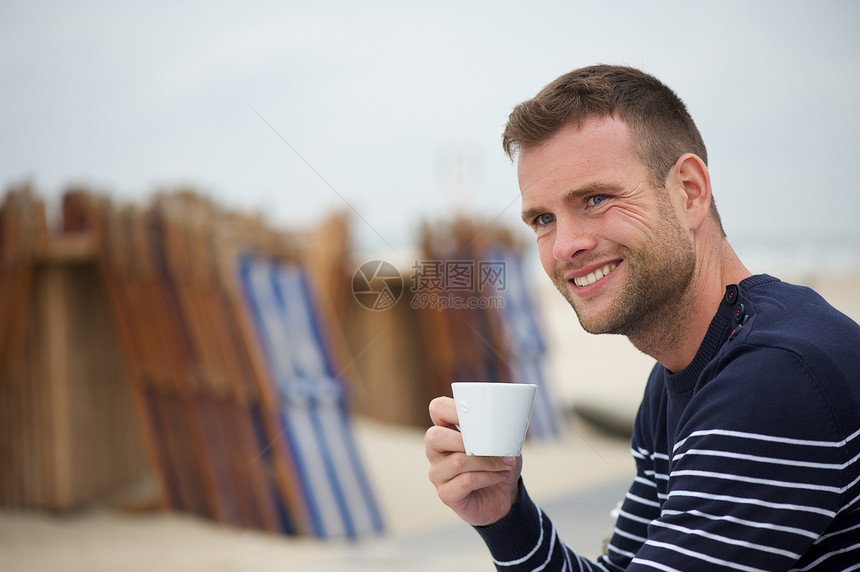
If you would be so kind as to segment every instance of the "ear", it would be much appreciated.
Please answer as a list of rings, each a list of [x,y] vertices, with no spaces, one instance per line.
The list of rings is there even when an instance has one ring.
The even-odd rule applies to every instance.
[[[708,169],[703,160],[696,155],[689,153],[681,156],[676,162],[669,174],[668,186],[672,199],[682,223],[688,228],[693,229],[700,227],[709,216],[711,200],[711,187]]]

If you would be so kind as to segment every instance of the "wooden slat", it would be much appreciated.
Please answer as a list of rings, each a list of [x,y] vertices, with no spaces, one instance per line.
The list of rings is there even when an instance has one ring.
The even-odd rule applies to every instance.
[[[2,210],[2,282],[0,288],[5,351],[0,370],[0,505],[66,510],[138,479],[145,472],[136,425],[131,417],[128,388],[116,354],[118,348],[106,311],[106,300],[97,275],[92,243],[77,237],[45,236],[44,205],[28,191],[13,190],[7,195]],[[104,412],[108,409],[118,415],[106,419]],[[8,215],[14,215],[14,221],[8,225]],[[17,283],[13,285],[7,280],[14,276]]]
[[[63,204],[65,230],[68,234],[85,232],[92,237],[96,256],[98,274],[103,285],[111,319],[124,360],[124,371],[130,383],[131,399],[139,426],[145,455],[156,485],[154,498],[150,504],[155,508],[165,508],[174,504],[178,498],[176,477],[162,446],[163,441],[158,431],[159,427],[153,420],[157,413],[149,396],[147,379],[150,373],[146,366],[139,333],[132,315],[128,310],[131,304],[128,296],[133,295],[126,286],[128,272],[123,270],[127,265],[129,252],[125,247],[126,241],[120,225],[117,210],[107,199],[96,197],[84,190],[69,191],[64,197]]]

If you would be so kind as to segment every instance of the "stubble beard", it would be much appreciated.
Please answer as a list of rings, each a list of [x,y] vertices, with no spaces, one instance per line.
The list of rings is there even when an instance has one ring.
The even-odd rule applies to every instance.
[[[570,289],[576,287],[563,279],[569,268],[563,267],[557,270],[553,281],[575,312],[584,330],[592,334],[614,334],[626,336],[640,351],[652,355],[677,343],[682,330],[681,325],[687,321],[691,308],[690,300],[695,288],[696,255],[690,238],[682,230],[673,212],[667,217],[664,211],[661,224],[653,238],[635,249],[619,245],[618,257],[623,258],[626,280],[615,297],[609,301],[599,314],[590,314],[585,310],[590,301],[578,298]]]

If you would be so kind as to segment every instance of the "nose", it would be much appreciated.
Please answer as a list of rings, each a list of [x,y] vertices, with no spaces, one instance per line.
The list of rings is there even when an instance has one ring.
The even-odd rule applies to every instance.
[[[597,244],[597,240],[594,234],[590,232],[580,224],[574,224],[570,221],[564,221],[558,220],[556,224],[555,235],[552,249],[553,257],[560,262],[570,262],[579,254],[595,248]]]

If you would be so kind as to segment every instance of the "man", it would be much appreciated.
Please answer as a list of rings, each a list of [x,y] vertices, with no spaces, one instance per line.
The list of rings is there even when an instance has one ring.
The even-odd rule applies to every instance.
[[[523,219],[535,232],[542,265],[588,332],[624,334],[638,348],[656,359],[636,421],[632,446],[638,473],[625,497],[607,553],[597,563],[587,562],[561,543],[550,521],[530,499],[520,477],[522,458],[466,457],[451,398],[437,398],[429,405],[433,424],[425,436],[430,478],[441,500],[478,531],[490,549],[498,570],[653,570],[694,572],[716,570],[860,570],[860,327],[807,288],[790,285],[766,275],[752,275],[728,244],[712,197],[705,146],[683,103],[670,89],[649,75],[627,67],[591,66],[564,75],[512,111],[502,142],[509,157],[517,157]]]

